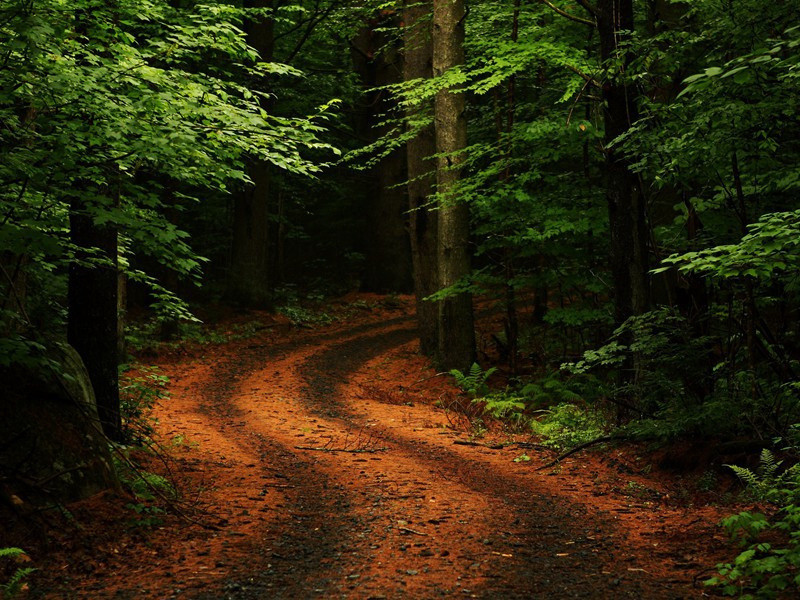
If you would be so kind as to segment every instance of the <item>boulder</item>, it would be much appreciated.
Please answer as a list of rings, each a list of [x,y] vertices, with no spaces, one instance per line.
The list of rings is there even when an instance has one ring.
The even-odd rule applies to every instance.
[[[21,366],[0,369],[0,473],[1,493],[14,504],[43,505],[55,502],[66,503],[85,498],[110,487],[118,487],[107,440],[101,430],[94,395],[88,373],[78,353],[67,344],[59,344],[47,357],[49,363],[61,365],[57,368],[37,369]]]

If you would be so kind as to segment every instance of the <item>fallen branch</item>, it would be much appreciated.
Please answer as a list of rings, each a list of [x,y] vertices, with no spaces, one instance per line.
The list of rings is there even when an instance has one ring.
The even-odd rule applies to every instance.
[[[408,385],[408,389],[412,388],[419,384],[427,381],[441,376],[450,375],[450,373],[446,372],[439,372],[431,376],[420,379],[414,383],[409,386]]]
[[[471,441],[465,440],[454,440],[453,444],[456,445],[483,447],[491,449],[504,449],[508,445],[498,444],[486,444],[478,442]]]
[[[401,531],[420,536],[429,536],[429,534],[412,529],[406,527],[400,526],[399,525],[398,530]]]
[[[513,445],[515,445],[519,448],[548,450],[551,449],[542,444],[535,443],[529,442],[514,442]]]
[[[295,449],[314,451],[327,452],[333,453],[337,452],[348,453],[375,453],[389,450],[387,447],[357,449],[335,448],[321,447],[301,446],[295,446]]]
[[[519,448],[542,449],[550,449],[541,444],[537,444],[529,442],[512,442],[496,444],[488,444],[466,440],[454,440],[452,444],[457,445],[483,447],[496,450],[500,450],[514,446]]]
[[[539,471],[555,466],[566,458],[575,454],[587,448],[603,443],[619,439],[622,439],[618,436],[603,436],[579,445],[560,455],[553,461],[537,468],[536,470]]]

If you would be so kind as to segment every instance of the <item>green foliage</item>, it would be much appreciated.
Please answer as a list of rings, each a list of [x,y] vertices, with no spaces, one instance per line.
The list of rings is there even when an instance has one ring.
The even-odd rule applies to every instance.
[[[486,381],[493,371],[484,371],[474,364],[468,375],[455,371],[451,371],[460,386],[473,398],[472,402],[480,407],[483,413],[503,422],[518,431],[526,430],[542,437],[544,444],[557,448],[568,448],[599,437],[607,426],[606,417],[601,411],[587,407],[583,397],[597,394],[597,381],[590,378],[573,378],[565,380],[554,373],[537,380],[503,390],[489,391]]]
[[[119,457],[114,456],[114,467],[120,481],[135,497],[139,501],[146,503],[155,501],[160,496],[171,498],[175,497],[177,491],[167,478],[157,474],[139,469],[130,459],[124,460]]]
[[[160,369],[155,366],[143,366],[139,365],[132,367],[132,374],[125,374],[127,368],[124,364],[120,369],[124,374],[120,381],[120,408],[123,430],[123,436],[128,443],[139,445],[152,435],[154,430],[152,420],[148,415],[159,401],[168,399],[170,394],[168,390],[169,378],[161,373]]]
[[[308,176],[320,171],[323,156],[334,150],[317,139],[329,105],[285,118],[264,111],[265,94],[250,89],[249,80],[297,76],[297,71],[286,66],[260,62],[241,29],[243,13],[229,4],[125,0],[111,4],[89,0],[11,0],[0,7],[0,53],[5,58],[0,75],[0,119],[5,125],[0,132],[0,244],[14,281],[4,276],[0,289],[6,306],[20,280],[29,287],[28,306],[17,311],[26,326],[17,330],[23,339],[36,339],[36,330],[55,331],[63,324],[66,275],[70,265],[81,264],[99,269],[111,262],[94,248],[75,248],[69,241],[69,214],[88,216],[97,227],[112,227],[120,231],[120,266],[130,279],[150,287],[155,311],[163,316],[189,318],[188,309],[160,279],[167,268],[197,283],[204,260],[189,247],[188,234],[175,224],[177,217],[208,194],[223,194],[249,183],[245,163],[254,157],[271,163],[276,169]],[[19,360],[20,345],[15,345],[0,361]],[[4,315],[3,330],[10,329]]]
[[[746,279],[766,283],[772,282],[780,278],[785,280],[792,290],[796,290],[798,285],[797,274],[800,267],[800,211],[790,211],[762,215],[758,222],[750,225],[748,234],[742,237],[738,243],[716,246],[694,252],[671,256],[663,261],[666,266],[655,271],[665,271],[675,264],[682,273],[696,273],[719,279]]]
[[[24,584],[24,580],[33,573],[37,569],[29,567],[16,567],[6,581],[0,583],[0,597],[7,599],[15,598],[22,592]],[[11,559],[20,562],[25,560],[29,560],[26,553],[22,549],[13,547],[0,547],[0,559]]]
[[[287,305],[276,308],[276,312],[285,316],[290,320],[292,324],[298,327],[311,328],[328,325],[334,321],[334,317],[324,311],[307,308],[297,305]]]
[[[456,385],[469,395],[473,400],[482,398],[489,393],[489,388],[487,382],[497,369],[494,366],[484,371],[478,363],[473,363],[470,368],[469,372],[465,373],[457,369],[453,369],[449,372],[455,379]]]
[[[698,366],[710,363],[710,339],[697,333],[687,319],[671,308],[663,307],[638,316],[630,318],[614,332],[608,343],[601,348],[585,352],[582,360],[575,363],[568,363],[562,366],[565,371],[576,374],[584,374],[588,372],[618,374],[629,369],[635,371],[635,377],[627,378],[631,383],[611,389],[611,397],[636,397],[642,416],[659,414],[677,407],[689,410],[699,408],[705,397],[701,396],[713,384],[711,368],[707,374],[698,373]],[[629,363],[632,354],[635,358]]]
[[[135,503],[129,503],[125,506],[138,516],[128,521],[128,526],[136,528],[152,529],[163,524],[163,516],[167,512],[157,506],[148,505],[140,502]]]
[[[492,393],[486,396],[474,398],[473,402],[482,403],[484,412],[492,416],[493,418],[506,421],[518,427],[524,424],[528,419],[524,413],[527,407],[522,397],[516,396],[503,391],[496,393]]]
[[[561,403],[549,409],[541,411],[542,417],[531,421],[532,431],[543,438],[543,444],[558,449],[567,449],[593,440],[604,435],[607,424],[605,416],[597,410],[569,403]]]
[[[729,465],[747,486],[747,490],[755,497],[776,504],[780,509],[772,519],[761,513],[746,511],[723,519],[722,524],[731,539],[744,549],[733,562],[717,565],[718,575],[706,581],[706,585],[718,587],[727,595],[745,598],[776,598],[800,591],[800,470],[796,464],[788,469],[781,470],[782,463],[769,450],[763,449],[757,473],[745,468]]]
[[[765,448],[761,451],[759,467],[756,472],[744,467],[736,465],[727,465],[741,480],[747,486],[747,490],[755,499],[779,504],[783,504],[800,496],[800,464],[795,464],[787,469],[781,469],[783,461],[779,461],[769,449]]]

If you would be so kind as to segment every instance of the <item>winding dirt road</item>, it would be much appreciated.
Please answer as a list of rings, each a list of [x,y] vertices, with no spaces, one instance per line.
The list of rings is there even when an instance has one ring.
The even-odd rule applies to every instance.
[[[703,590],[692,582],[704,561],[688,553],[669,518],[682,510],[606,493],[590,461],[574,460],[566,469],[536,472],[535,467],[553,456],[530,450],[531,462],[513,462],[523,452],[515,446],[499,449],[453,444],[466,435],[451,428],[447,412],[435,404],[456,394],[444,378],[435,378],[415,351],[413,320],[404,310],[392,317],[383,312],[365,315],[356,322],[312,331],[271,332],[163,365],[171,380],[171,399],[157,410],[163,440],[175,440],[178,464],[198,491],[215,529],[188,528],[176,533],[165,530],[149,541],[150,554],[124,549],[132,558],[108,560],[76,592],[77,597],[242,599],[353,598],[698,598]],[[697,510],[696,527],[709,528],[718,516]]]

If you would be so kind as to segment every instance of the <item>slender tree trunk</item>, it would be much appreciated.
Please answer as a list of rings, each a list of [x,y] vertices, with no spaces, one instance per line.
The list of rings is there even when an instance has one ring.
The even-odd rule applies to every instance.
[[[624,51],[622,72],[608,72],[603,85],[603,106],[605,137],[604,149],[606,160],[606,196],[608,205],[611,249],[610,256],[616,325],[620,325],[632,316],[644,313],[649,305],[648,252],[648,231],[645,212],[645,202],[638,184],[638,180],[631,171],[628,161],[611,143],[619,136],[628,131],[637,118],[634,88],[626,86],[624,70],[632,57],[620,47],[634,28],[633,0],[599,0],[597,7],[597,19],[602,61],[607,65]],[[619,385],[623,388],[633,385],[635,391],[641,370],[639,358],[634,352],[628,352],[619,374]],[[617,420],[624,422],[630,418],[632,409],[638,404],[638,393],[633,391],[618,399]],[[631,333],[626,333],[620,341],[629,347],[634,341]]]
[[[407,142],[408,194],[410,214],[409,225],[418,326],[421,353],[432,358],[438,353],[438,307],[436,303],[422,300],[438,290],[437,241],[437,215],[428,206],[435,183],[435,163],[431,158],[436,152],[436,143],[434,127],[432,123],[419,129],[417,135]],[[407,0],[404,9],[404,81],[432,78],[432,46],[431,31],[432,5],[430,1]],[[410,109],[408,115],[413,127],[414,122],[431,116],[433,107],[429,104]]]
[[[626,86],[620,74],[614,73],[605,80],[603,87],[606,167],[607,171],[606,189],[611,237],[611,265],[615,306],[615,320],[618,325],[631,316],[645,312],[649,305],[648,252],[647,244],[648,234],[645,211],[645,203],[636,178],[630,170],[628,162],[617,149],[610,145],[613,140],[628,130],[637,118],[634,89]],[[619,54],[621,43],[628,37],[634,26],[633,0],[599,0],[597,17],[602,59],[607,62]],[[622,63],[627,65],[629,56]]]
[[[442,288],[452,286],[470,273],[469,234],[469,207],[455,197],[455,189],[459,181],[463,158],[460,154],[466,146],[465,95],[448,89],[438,91],[435,100],[435,120],[437,160],[437,190],[440,198],[438,220],[438,262],[439,284]],[[461,293],[442,300],[439,305],[438,322],[439,363],[442,368],[468,369],[475,358],[475,346],[472,301],[471,293]],[[433,0],[433,74],[438,77],[448,70],[464,63],[464,32],[465,0]]]
[[[518,367],[517,362],[519,330],[516,290],[513,283],[515,272],[512,247],[505,247],[504,253],[506,320],[505,329],[509,363],[509,368],[513,376],[517,374]],[[507,86],[506,124],[505,129],[507,137],[506,142],[506,156],[507,164],[501,176],[501,182],[507,182],[511,177],[511,161],[513,157],[513,132],[516,108],[516,75],[512,75],[509,79]],[[520,0],[514,0],[512,19],[512,40],[516,45],[518,41],[519,27]]]
[[[85,249],[97,248],[107,263],[99,266],[73,263],[69,268],[68,289],[68,341],[76,350],[84,361],[95,393],[99,417],[105,434],[114,441],[122,441],[118,378],[119,349],[118,310],[118,242],[116,229],[109,226],[97,226],[81,204],[73,201],[70,213],[70,239],[76,248],[76,258],[81,261],[91,255]]]
[[[254,160],[249,165],[248,172],[253,183],[252,187],[242,191],[234,197],[233,231],[230,269],[226,293],[227,298],[231,301],[245,306],[256,307],[268,306],[271,300],[269,245],[269,205],[271,174],[270,165],[264,161]],[[262,61],[269,62],[274,58],[274,17],[268,16],[248,23],[246,27],[248,43],[258,51]],[[274,0],[247,0],[244,6],[252,8],[271,8]]]

